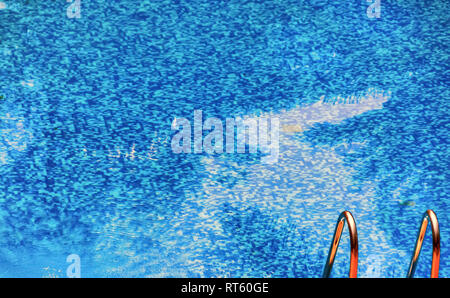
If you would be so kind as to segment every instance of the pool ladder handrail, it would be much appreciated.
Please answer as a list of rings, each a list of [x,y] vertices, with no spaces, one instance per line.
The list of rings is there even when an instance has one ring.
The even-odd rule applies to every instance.
[[[343,211],[339,216],[336,226],[332,242],[329,251],[327,260],[324,269],[322,277],[327,279],[330,275],[341,237],[345,221],[347,223],[350,235],[350,267],[349,278],[357,278],[358,254],[358,239],[357,232],[356,223],[352,214],[348,211]]]
[[[415,248],[412,256],[409,268],[407,275],[407,278],[411,278],[414,276],[417,264],[420,254],[425,234],[427,230],[428,224],[429,221],[431,225],[433,248],[432,257],[431,278],[438,278],[439,271],[440,251],[440,233],[438,220],[436,215],[433,210],[429,209],[423,214],[422,221],[417,237]]]

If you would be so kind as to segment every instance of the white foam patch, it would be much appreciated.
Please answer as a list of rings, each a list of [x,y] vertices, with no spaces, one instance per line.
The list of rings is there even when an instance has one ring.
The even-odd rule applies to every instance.
[[[226,249],[229,236],[222,225],[225,204],[244,213],[250,208],[282,220],[288,220],[304,234],[308,252],[308,263],[324,264],[325,259],[319,258],[321,252],[326,256],[339,212],[346,210],[352,211],[357,220],[360,242],[360,276],[372,277],[385,276],[388,269],[378,265],[405,252],[393,249],[373,216],[376,211],[376,181],[356,185],[352,179],[355,169],[343,162],[342,150],[359,150],[365,143],[345,143],[334,146],[314,146],[295,137],[297,133],[280,131],[280,154],[278,162],[273,164],[254,163],[242,165],[224,156],[210,155],[201,160],[205,170],[200,190],[194,193],[186,193],[186,198],[176,207],[177,211],[168,218],[161,217],[157,210],[148,210],[148,218],[155,218],[144,226],[137,227],[135,232],[130,231],[131,222],[122,216],[123,211],[119,208],[108,226],[99,233],[97,262],[110,265],[108,258],[123,256],[124,262],[108,268],[108,274],[121,276],[175,277],[204,276],[212,274],[219,277],[229,277],[230,272],[242,272],[241,265],[230,259],[220,268],[215,268],[214,261],[203,258],[210,250],[219,247]],[[382,108],[382,104],[388,100],[387,96],[372,93],[371,97],[362,98],[356,103],[330,104],[322,100],[315,104],[272,115],[286,125],[301,125],[306,129],[317,123],[329,122],[336,124],[343,120],[368,111]],[[336,276],[346,276],[348,271],[346,249],[340,248],[333,271]],[[149,247],[144,254],[134,252],[132,238],[148,238],[157,245]],[[342,247],[348,246],[348,237],[345,233],[342,238]],[[100,252],[112,249],[117,254],[106,256]],[[232,178],[233,182],[226,183],[227,178]],[[124,237],[128,237],[130,241],[124,241]]]
[[[33,139],[33,135],[31,131],[24,126],[24,119],[20,117],[16,117],[11,115],[8,113],[0,117],[0,132],[2,141],[0,145],[0,164],[5,164],[11,162],[8,152],[12,150],[15,151],[25,151],[28,145]]]
[[[205,168],[207,178],[203,179],[202,194],[190,198],[199,208],[199,214],[203,218],[202,229],[219,232],[221,228],[215,219],[215,214],[222,212],[223,204],[226,203],[238,209],[257,208],[276,217],[292,219],[297,226],[308,234],[307,239],[317,239],[317,243],[307,243],[317,250],[328,251],[328,241],[326,246],[317,247],[324,239],[331,239],[339,212],[349,209],[355,215],[360,233],[360,275],[369,277],[383,276],[383,269],[373,264],[373,256],[377,255],[377,262],[382,262],[395,255],[404,255],[406,252],[396,250],[387,241],[383,231],[379,230],[373,215],[376,210],[376,197],[375,193],[376,181],[357,186],[351,178],[355,172],[354,168],[345,163],[337,148],[361,148],[365,144],[340,144],[335,147],[325,146],[314,147],[309,143],[298,140],[295,135],[311,127],[316,123],[330,123],[337,124],[344,120],[371,110],[382,109],[382,104],[389,99],[384,93],[371,90],[365,98],[359,98],[357,102],[327,103],[322,100],[312,105],[297,108],[270,116],[279,118],[281,126],[301,127],[301,130],[288,129],[280,132],[280,155],[277,163],[271,165],[260,163],[244,166],[214,155],[203,158],[202,162]],[[245,178],[239,178],[237,183],[232,186],[219,182],[220,177],[239,177],[242,172],[246,173]],[[336,274],[347,272],[348,268],[334,270]],[[340,256],[346,260],[349,256]]]

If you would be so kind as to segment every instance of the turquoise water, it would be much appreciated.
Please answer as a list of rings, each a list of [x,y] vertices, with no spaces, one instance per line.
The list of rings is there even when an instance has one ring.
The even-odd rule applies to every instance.
[[[81,1],[81,18],[67,18],[67,1],[5,1],[7,7],[0,10],[0,122],[2,137],[0,148],[0,277],[65,277],[68,254],[80,255],[82,277],[320,277],[339,212],[349,209],[356,218],[360,240],[359,276],[369,277],[405,277],[421,216],[426,209],[433,209],[439,218],[441,231],[441,278],[450,276],[448,144],[449,134],[449,4],[444,1],[381,1],[381,18],[367,18],[367,1],[235,1]],[[278,162],[270,165],[261,162],[261,154],[173,154],[170,145],[172,120],[183,117],[193,121],[194,110],[202,110],[205,119],[272,114],[287,126],[306,118],[309,125],[281,130]],[[334,277],[344,277],[348,272],[348,238],[345,234],[335,264]],[[428,277],[431,263],[431,237],[426,238],[416,276]],[[360,105],[348,107],[348,103],[338,99],[354,96]]]

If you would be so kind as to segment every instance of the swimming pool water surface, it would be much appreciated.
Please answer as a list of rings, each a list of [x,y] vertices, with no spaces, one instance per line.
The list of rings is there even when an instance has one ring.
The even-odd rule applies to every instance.
[[[405,277],[422,215],[428,208],[436,211],[441,229],[441,277],[450,277],[449,168],[449,1],[382,1],[380,18],[367,17],[368,1],[291,0],[211,1],[206,0],[80,1],[80,18],[68,18],[66,1],[10,0],[0,8],[0,277],[66,277],[67,255],[80,255],[82,277],[321,277],[337,217],[342,210],[352,211],[357,223],[360,247],[358,274],[362,277]],[[171,151],[174,118],[193,120],[194,110],[202,110],[203,118],[274,117],[280,120],[278,161],[270,164],[262,162],[263,154],[176,154]],[[332,274],[334,278],[348,276],[349,238],[344,232]],[[431,264],[431,238],[427,233],[416,276],[428,278]]]

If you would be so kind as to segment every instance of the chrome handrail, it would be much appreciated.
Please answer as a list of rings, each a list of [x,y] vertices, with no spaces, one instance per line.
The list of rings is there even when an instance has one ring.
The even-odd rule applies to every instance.
[[[350,244],[351,248],[350,257],[350,267],[349,278],[357,278],[358,254],[358,241],[356,225],[353,215],[349,211],[345,211],[340,214],[337,222],[332,242],[329,251],[327,260],[324,269],[322,277],[327,279],[330,275],[341,237],[345,220],[347,223],[350,235]]]
[[[420,254],[425,234],[428,226],[428,222],[430,222],[432,231],[433,251],[432,255],[432,259],[431,278],[437,278],[439,273],[440,247],[440,234],[438,220],[436,215],[433,210],[430,209],[425,212],[423,216],[422,221],[418,234],[415,247],[410,264],[407,276],[407,278],[411,278],[414,276],[417,264]]]

